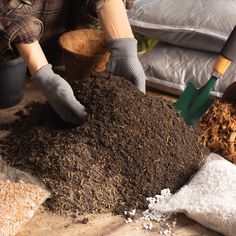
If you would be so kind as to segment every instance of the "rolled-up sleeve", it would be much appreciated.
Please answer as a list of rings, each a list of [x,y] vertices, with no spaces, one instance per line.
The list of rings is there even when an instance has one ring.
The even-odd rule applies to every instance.
[[[43,24],[40,20],[35,17],[31,15],[29,10],[25,10],[24,7],[11,9],[8,4],[4,6],[1,6],[0,13],[0,30],[1,38],[3,38],[10,48],[15,44],[18,43],[30,43],[40,39],[41,36],[43,31]]]

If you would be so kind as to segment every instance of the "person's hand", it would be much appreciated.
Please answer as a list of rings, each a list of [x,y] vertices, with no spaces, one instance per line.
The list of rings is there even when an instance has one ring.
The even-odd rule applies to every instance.
[[[115,75],[117,75],[123,77],[133,83],[138,89],[144,93],[146,92],[146,76],[144,72],[143,68],[138,58],[137,51],[137,40],[132,38],[127,38],[123,39],[117,39],[109,41],[108,44],[107,44],[111,54],[106,68],[107,71]]]
[[[81,123],[81,121],[85,121],[87,117],[87,112],[86,114],[85,107],[79,102],[78,102],[74,96],[72,89],[68,83],[61,77],[53,72],[52,67],[49,63],[43,67],[33,75],[33,79],[39,87],[47,99],[50,104],[63,120],[69,123],[77,125]]]

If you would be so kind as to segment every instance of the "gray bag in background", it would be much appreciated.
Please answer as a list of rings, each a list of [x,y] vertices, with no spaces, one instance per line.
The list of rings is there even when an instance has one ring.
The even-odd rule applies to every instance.
[[[146,36],[154,38],[174,45],[197,49],[214,52],[220,52],[221,48],[223,47],[224,43],[236,24],[236,0],[153,0],[136,0],[132,9],[128,11],[130,23],[134,31]]]
[[[152,50],[140,56],[141,65],[142,64],[146,74],[147,78],[147,86],[166,92],[176,95],[180,95],[183,91],[189,82],[191,82],[198,88],[202,87],[210,78],[215,61],[218,56],[218,54],[206,52],[174,46],[164,43],[159,42]],[[232,63],[229,68],[223,77],[217,83],[215,87],[212,91],[211,95],[218,97],[221,97],[226,88],[234,81],[236,80],[236,64]]]

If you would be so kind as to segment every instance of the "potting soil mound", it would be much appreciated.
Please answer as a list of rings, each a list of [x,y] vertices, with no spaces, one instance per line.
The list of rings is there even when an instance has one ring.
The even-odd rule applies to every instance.
[[[204,160],[201,149],[197,143],[199,131],[186,125],[172,107],[170,103],[162,99],[147,96],[136,90],[132,84],[121,78],[106,74],[94,75],[73,87],[76,96],[85,106],[89,115],[88,121],[78,127],[66,127],[47,104],[36,103],[28,106],[28,114],[20,113],[20,120],[11,125],[11,135],[4,141],[1,154],[11,165],[29,172],[38,177],[52,190],[53,197],[45,203],[50,209],[59,214],[72,213],[122,212],[131,208],[144,208],[146,204],[146,197],[153,196],[165,188],[169,188],[174,192],[184,185],[191,175],[196,172]]]

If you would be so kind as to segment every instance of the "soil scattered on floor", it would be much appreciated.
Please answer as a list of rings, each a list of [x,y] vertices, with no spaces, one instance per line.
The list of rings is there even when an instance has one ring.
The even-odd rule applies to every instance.
[[[236,104],[222,103],[217,100],[211,107],[201,120],[202,131],[202,135],[200,137],[200,142],[204,146],[208,147],[212,151],[217,153],[233,163],[236,164]]]
[[[73,86],[76,98],[86,107],[89,116],[88,121],[78,127],[69,127],[63,123],[47,104],[34,103],[27,107],[28,112],[19,112],[20,119],[10,126],[11,134],[3,143],[0,153],[10,164],[20,169],[27,171],[41,179],[52,191],[53,197],[46,202],[46,206],[54,212],[61,214],[72,213],[77,214],[107,212],[114,212],[119,213],[132,208],[146,208],[146,197],[153,196],[160,193],[162,189],[167,188],[174,192],[184,185],[191,175],[196,172],[204,160],[198,141],[199,130],[188,126],[184,122],[173,108],[170,103],[162,99],[147,96],[136,90],[132,84],[121,78],[106,74],[96,74]]]

